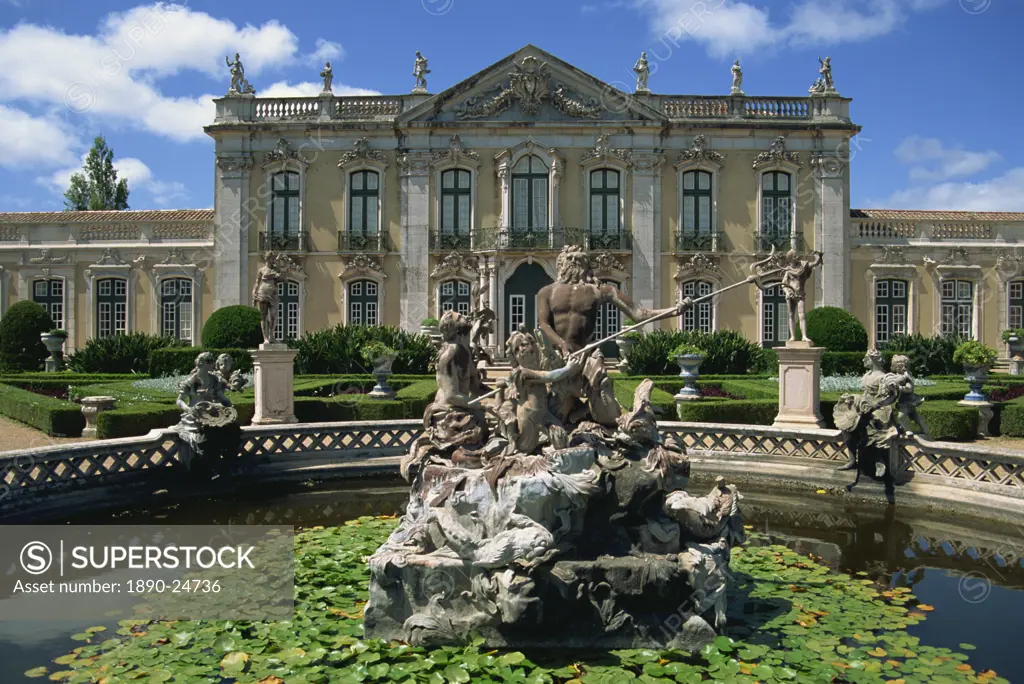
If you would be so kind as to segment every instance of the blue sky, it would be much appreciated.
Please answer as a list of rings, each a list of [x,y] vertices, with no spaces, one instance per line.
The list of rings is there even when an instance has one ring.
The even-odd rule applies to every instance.
[[[212,119],[211,97],[226,92],[229,79],[223,56],[239,51],[259,95],[318,92],[317,75],[326,57],[334,66],[336,94],[365,91],[403,93],[411,90],[413,52],[420,49],[430,61],[429,90],[436,93],[530,42],[621,88],[633,82],[631,67],[642,49],[652,58],[651,89],[662,93],[727,94],[732,60],[742,58],[747,95],[802,95],[817,75],[817,56],[832,55],[836,87],[853,101],[852,116],[863,128],[852,163],[852,206],[871,207],[1024,211],[1024,140],[1017,118],[1024,105],[1020,27],[1024,25],[1024,4],[1018,0],[521,0],[511,4],[476,0],[390,0],[280,3],[263,0],[191,0],[185,4],[137,4],[104,0],[0,0],[0,212],[62,209],[62,190],[96,134],[105,135],[130,183],[132,209],[213,206],[213,145],[200,128]]]

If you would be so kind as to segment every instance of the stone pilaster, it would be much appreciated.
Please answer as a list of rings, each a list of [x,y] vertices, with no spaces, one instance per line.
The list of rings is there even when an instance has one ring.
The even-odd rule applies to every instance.
[[[404,330],[417,331],[422,319],[429,317],[429,171],[430,153],[413,151],[401,154],[398,158],[400,181],[401,231],[402,239],[400,253],[402,271],[401,290],[401,314],[400,325]]]
[[[248,253],[250,219],[256,200],[250,203],[249,193],[250,171],[254,162],[250,154],[218,155],[215,190],[214,253],[213,308],[248,303]]]
[[[815,225],[814,232],[815,248],[823,253],[822,264],[815,286],[815,305],[850,309],[850,273],[847,261],[850,245],[850,198],[847,160],[838,156],[816,154],[811,156],[811,162],[815,191]]]
[[[660,242],[661,168],[664,159],[662,155],[653,153],[635,153],[632,157],[633,166],[632,211],[631,217],[633,248],[632,254],[633,300],[640,306],[646,308],[657,308],[663,305],[660,296],[660,260],[661,246]]]

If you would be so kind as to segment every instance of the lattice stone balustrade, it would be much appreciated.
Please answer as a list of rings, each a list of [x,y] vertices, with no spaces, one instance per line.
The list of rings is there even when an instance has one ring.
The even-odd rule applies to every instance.
[[[157,469],[181,467],[189,452],[175,432],[166,428],[138,437],[70,444],[0,454],[0,511],[21,507],[76,487],[113,486],[130,483],[161,484]],[[406,453],[423,428],[420,420],[308,424],[244,427],[239,459],[254,464],[256,473],[268,476],[281,472],[329,474],[331,468],[363,467],[383,472],[395,472],[399,456]],[[679,438],[691,454],[708,462],[717,459],[786,464],[819,464],[821,468],[833,472],[837,462],[845,462],[848,454],[841,433],[835,430],[786,430],[762,426],[669,422],[660,423],[663,435]],[[1024,500],[1024,455],[1010,450],[939,442],[917,443],[899,439],[895,448],[899,482],[920,482]]]

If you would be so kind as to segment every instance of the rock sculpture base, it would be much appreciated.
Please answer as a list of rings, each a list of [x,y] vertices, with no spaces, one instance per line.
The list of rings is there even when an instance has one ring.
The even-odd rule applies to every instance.
[[[259,350],[250,350],[253,359],[254,369],[255,409],[252,424],[259,425],[297,423],[297,419],[294,413],[293,379],[296,350],[288,348],[286,344],[261,344]]]
[[[779,362],[779,412],[772,427],[793,429],[824,428],[826,424],[820,412],[820,385],[821,361],[825,348],[814,347],[807,341],[796,341],[775,349]]]

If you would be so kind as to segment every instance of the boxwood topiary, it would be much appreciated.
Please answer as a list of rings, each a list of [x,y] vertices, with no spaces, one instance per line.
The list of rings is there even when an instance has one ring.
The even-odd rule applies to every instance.
[[[0,369],[7,371],[33,371],[40,370],[48,353],[45,346],[41,341],[40,336],[54,329],[55,325],[46,311],[40,304],[32,301],[21,301],[12,305],[0,321]]]
[[[859,320],[849,312],[844,309],[836,307],[822,307],[813,309],[807,313],[807,326],[806,337],[810,338],[816,345],[834,352],[862,352],[867,350],[868,339],[866,330]]]
[[[202,346],[209,348],[238,348],[251,349],[257,347],[263,340],[259,310],[249,306],[235,305],[220,308],[213,312],[204,326],[202,332]]]

